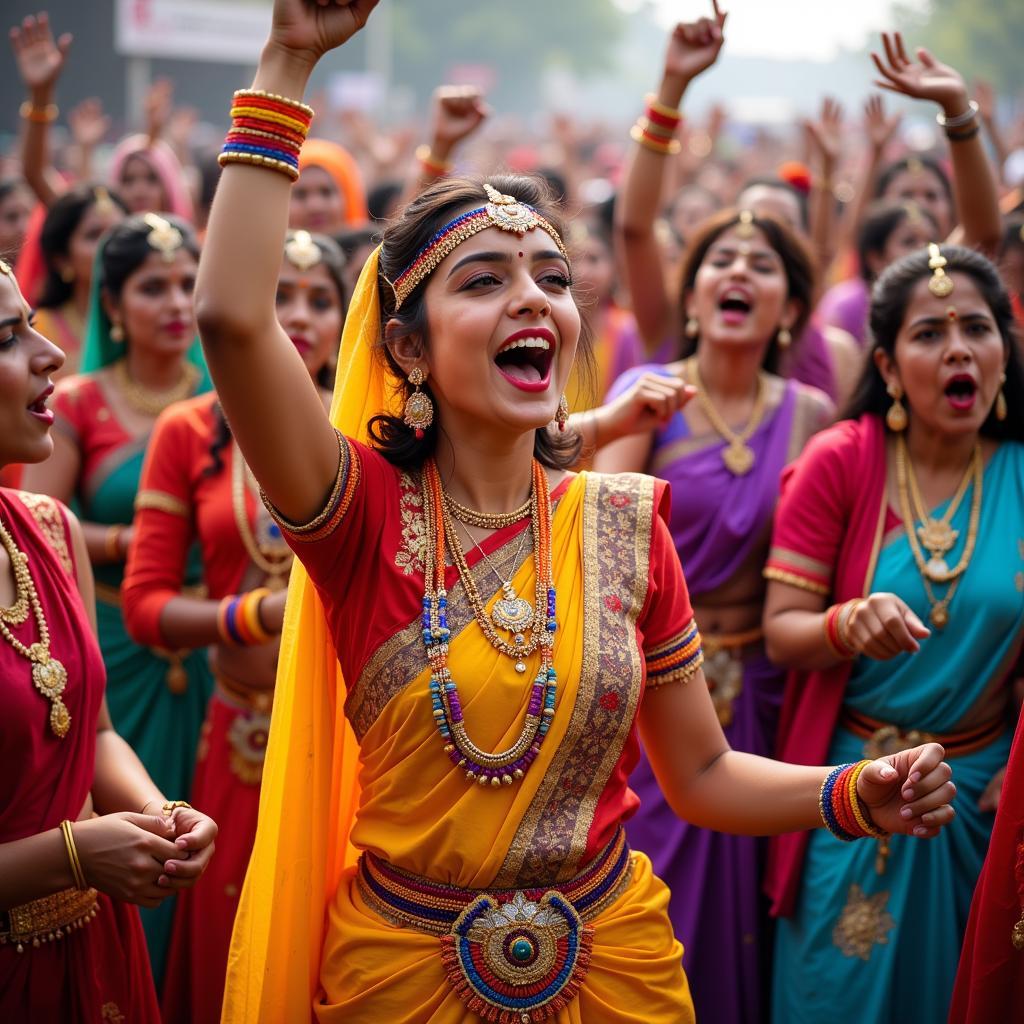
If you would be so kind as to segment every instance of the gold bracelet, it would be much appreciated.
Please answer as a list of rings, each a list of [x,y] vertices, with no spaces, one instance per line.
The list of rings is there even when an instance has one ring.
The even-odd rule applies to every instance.
[[[454,164],[450,161],[444,161],[434,156],[431,147],[427,144],[421,144],[415,151],[415,157],[432,176],[439,177],[451,173]]]
[[[56,104],[50,103],[43,107],[38,107],[30,101],[25,101],[20,105],[19,114],[22,119],[38,124],[46,124],[54,122],[59,117],[59,109]]]
[[[65,818],[60,824],[75,886],[78,890],[83,891],[89,888],[85,879],[73,834],[71,821]]]
[[[678,108],[674,108],[660,102],[653,93],[648,93],[645,98],[648,107],[654,112],[664,117],[669,118],[682,119],[682,114]]]
[[[660,155],[674,155],[680,152],[681,144],[678,139],[673,139],[663,144],[656,142],[645,135],[643,127],[639,124],[634,124],[630,131],[631,138],[641,146]]]
[[[120,540],[125,528],[123,525],[117,524],[108,527],[105,534],[104,541],[104,550],[107,557],[110,562],[118,562],[123,560],[123,554],[121,549]]]
[[[180,808],[193,809],[191,804],[183,800],[173,800],[171,801],[166,801],[162,806],[162,811],[165,816],[173,815],[175,809]]]
[[[247,97],[262,98],[293,108],[310,118],[315,116],[314,108],[299,100],[258,89],[249,88],[236,90],[233,94],[233,105],[237,104],[239,100],[243,100]]]

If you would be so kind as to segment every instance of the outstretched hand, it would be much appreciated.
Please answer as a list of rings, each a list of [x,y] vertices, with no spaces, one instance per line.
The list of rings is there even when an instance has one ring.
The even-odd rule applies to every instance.
[[[866,101],[864,107],[864,128],[873,150],[880,154],[892,139],[900,125],[900,114],[887,115],[882,96],[872,95]]]
[[[714,18],[701,18],[694,22],[678,23],[672,31],[666,52],[664,72],[667,77],[675,78],[687,83],[704,71],[716,61],[724,41],[723,29],[728,14],[719,8],[717,0],[712,0]]]
[[[65,33],[55,40],[47,16],[44,12],[35,17],[25,17],[20,26],[11,27],[10,39],[20,77],[28,90],[34,93],[50,93],[54,88],[63,68],[72,40],[71,34]]]
[[[804,123],[807,134],[819,157],[823,164],[833,167],[839,158],[842,144],[843,110],[841,104],[833,98],[825,97],[823,101],[820,115],[817,120],[808,120]]]
[[[324,53],[340,46],[364,27],[371,11],[380,0],[274,0],[272,23],[268,44],[314,65]]]
[[[928,50],[920,48],[916,51],[917,61],[912,61],[908,56],[900,33],[882,33],[885,61],[874,51],[871,56],[881,77],[874,82],[879,87],[914,98],[931,100],[939,104],[949,114],[955,115],[963,113],[967,106],[967,95],[965,83],[959,71],[936,60]]]
[[[887,832],[912,835],[922,838],[933,837],[956,816],[951,804],[956,792],[950,767],[943,759],[945,751],[938,743],[928,743],[875,760],[864,768],[857,781],[858,796],[867,806],[876,825]]]

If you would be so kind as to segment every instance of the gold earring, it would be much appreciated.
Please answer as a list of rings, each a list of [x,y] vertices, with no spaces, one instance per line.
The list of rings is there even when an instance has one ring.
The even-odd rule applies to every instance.
[[[555,419],[560,432],[564,433],[569,416],[569,406],[564,392],[560,397]]]
[[[123,327],[120,323],[115,321],[112,324],[109,330],[109,336],[111,341],[119,344],[125,342],[125,332]]]
[[[887,386],[887,393],[893,399],[893,403],[887,411],[885,419],[887,427],[893,432],[898,433],[906,429],[908,420],[906,411],[901,401],[903,394],[903,389],[897,381],[893,380]]]
[[[1004,392],[1002,387],[1006,381],[1006,374],[1002,373],[1000,379],[1000,389],[998,393],[995,405],[995,416],[998,421],[1002,422],[1007,418],[1008,412],[1007,404]]]
[[[422,369],[415,366],[408,377],[408,381],[415,389],[405,402],[403,418],[406,425],[413,429],[417,440],[424,438],[426,429],[430,427],[433,421],[434,411],[433,404],[429,396],[420,390],[420,386],[426,379]]]
[[[691,316],[687,319],[684,330],[686,337],[693,339],[697,338],[699,334],[699,322],[696,317]]]
[[[776,338],[778,346],[783,349],[787,349],[792,343],[792,335],[790,331],[787,327],[783,326],[778,329]]]

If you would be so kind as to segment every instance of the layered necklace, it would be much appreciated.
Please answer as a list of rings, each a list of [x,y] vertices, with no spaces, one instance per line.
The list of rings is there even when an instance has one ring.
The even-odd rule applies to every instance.
[[[901,512],[909,544],[931,607],[929,619],[936,628],[943,629],[950,619],[949,606],[974,553],[979,527],[983,488],[983,462],[980,443],[976,443],[971,459],[956,492],[943,517],[931,518],[923,501],[903,436],[898,434],[896,442],[896,473]],[[949,525],[971,484],[973,488],[966,540],[961,558],[953,568],[949,568],[945,558],[957,542],[960,533]],[[951,583],[944,597],[937,599],[931,587],[932,583]],[[925,559],[922,546],[927,549],[930,557]]]
[[[183,363],[181,379],[171,388],[163,391],[158,391],[147,388],[132,379],[129,373],[126,360],[122,359],[113,364],[113,376],[118,389],[129,405],[136,411],[148,416],[157,416],[172,403],[191,397],[199,381],[200,375],[199,369],[191,363]]]
[[[19,550],[12,536],[0,521],[0,541],[8,554],[15,579],[16,597],[14,604],[7,608],[0,608],[0,633],[15,651],[30,662],[33,683],[38,691],[51,702],[49,718],[50,730],[59,738],[65,737],[70,728],[71,716],[61,697],[67,683],[67,671],[61,662],[50,655],[50,635],[35,585],[28,567],[28,556]],[[27,620],[30,608],[36,624],[38,640],[27,646],[16,638],[9,627],[20,625]]]
[[[684,367],[684,373],[697,390],[697,399],[712,428],[728,443],[722,453],[722,460],[727,470],[735,476],[743,476],[750,472],[756,462],[756,454],[748,443],[763,421],[767,395],[766,374],[759,370],[757,381],[757,389],[749,421],[741,431],[733,431],[712,403],[700,378],[697,357],[688,359]]]
[[[269,516],[264,518],[258,514],[262,503],[256,503],[258,512],[255,532],[251,526],[246,505],[246,490],[252,488],[251,472],[244,459],[238,446],[234,443],[232,454],[232,503],[236,527],[251,561],[266,577],[266,586],[272,591],[280,591],[287,587],[289,574],[293,560],[293,554],[284,539],[279,527]]]
[[[553,645],[556,628],[556,592],[553,584],[551,558],[551,506],[546,474],[537,460],[533,460],[530,510],[536,583],[536,601],[528,627],[531,635],[527,640],[524,629],[515,631],[511,643],[497,633],[496,622],[487,612],[460,546],[435,462],[428,460],[423,469],[422,483],[426,536],[424,563],[425,591],[422,606],[422,635],[431,672],[429,691],[433,716],[448,757],[472,781],[496,787],[520,780],[536,758],[555,712],[557,681],[553,663]],[[487,752],[475,745],[467,733],[457,686],[448,668],[447,593],[445,579],[446,550],[450,550],[478,626],[494,649],[515,660],[516,671],[526,672],[525,657],[539,649],[540,666],[532,684],[526,714],[517,740],[503,752]]]

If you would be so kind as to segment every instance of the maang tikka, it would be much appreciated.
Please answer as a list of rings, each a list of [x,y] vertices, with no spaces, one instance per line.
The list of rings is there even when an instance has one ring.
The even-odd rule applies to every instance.
[[[420,440],[424,437],[426,429],[430,427],[433,421],[434,413],[433,404],[429,396],[419,389],[426,379],[421,368],[417,366],[413,368],[408,377],[408,382],[414,387],[414,391],[407,399],[404,406],[403,419],[406,425],[413,429],[416,439]]]

